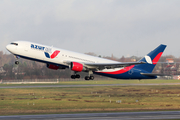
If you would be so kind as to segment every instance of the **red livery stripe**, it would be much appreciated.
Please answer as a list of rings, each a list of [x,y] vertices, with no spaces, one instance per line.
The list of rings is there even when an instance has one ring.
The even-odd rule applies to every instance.
[[[163,53],[164,52],[160,52],[152,61],[153,64],[157,64],[157,62],[158,62],[160,58]]]
[[[111,72],[101,72],[99,73],[112,74],[121,74],[126,72],[132,69],[135,65],[131,65],[131,66],[126,67],[123,69],[117,71]]]
[[[51,58],[52,59],[56,57],[59,53],[61,51],[55,50],[57,51],[53,51],[55,52],[50,56]]]

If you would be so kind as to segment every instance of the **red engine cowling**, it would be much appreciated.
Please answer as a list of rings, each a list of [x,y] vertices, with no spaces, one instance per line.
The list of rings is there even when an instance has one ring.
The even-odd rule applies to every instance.
[[[71,62],[71,70],[78,72],[81,72],[83,69],[83,65],[81,63],[75,62]]]
[[[56,70],[59,69],[59,66],[51,64],[47,64],[47,68]]]

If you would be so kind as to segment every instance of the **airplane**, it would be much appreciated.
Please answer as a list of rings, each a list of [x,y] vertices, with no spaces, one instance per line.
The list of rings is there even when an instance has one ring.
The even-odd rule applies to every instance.
[[[155,49],[143,57],[143,58],[136,62],[119,62],[99,57],[92,56],[80,53],[70,51],[40,44],[26,41],[16,41],[7,45],[6,48],[8,51],[15,55],[17,59],[16,58],[15,64],[19,64],[18,58],[22,58],[27,59],[44,63],[47,65],[47,68],[55,70],[68,68],[75,72],[74,73],[71,77],[73,79],[80,78],[80,76],[77,72],[87,72],[88,74],[89,75],[85,76],[85,80],[93,80],[94,78],[93,74],[96,74],[108,77],[119,79],[156,79],[158,75],[153,73],[152,72],[157,63],[166,47],[166,45],[161,44]]]

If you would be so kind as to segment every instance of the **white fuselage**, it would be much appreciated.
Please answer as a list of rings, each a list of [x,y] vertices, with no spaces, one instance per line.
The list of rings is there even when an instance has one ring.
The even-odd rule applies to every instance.
[[[70,61],[78,62],[83,64],[84,63],[118,63],[118,62],[110,60],[92,56],[80,53],[70,51],[53,47],[48,46],[35,43],[24,41],[17,41],[13,43],[18,43],[18,45],[14,45],[10,44],[5,47],[12,53],[12,54],[29,59],[41,61],[47,63],[52,63],[61,65],[65,66],[69,67],[68,66],[67,62]],[[45,52],[49,53],[50,55],[53,54],[54,50],[55,52],[56,50],[60,51],[58,55],[52,59],[45,56]]]

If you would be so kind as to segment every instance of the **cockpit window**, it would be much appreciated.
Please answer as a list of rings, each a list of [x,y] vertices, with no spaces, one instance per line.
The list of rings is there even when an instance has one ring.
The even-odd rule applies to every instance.
[[[18,43],[12,43],[10,44],[18,46]]]

